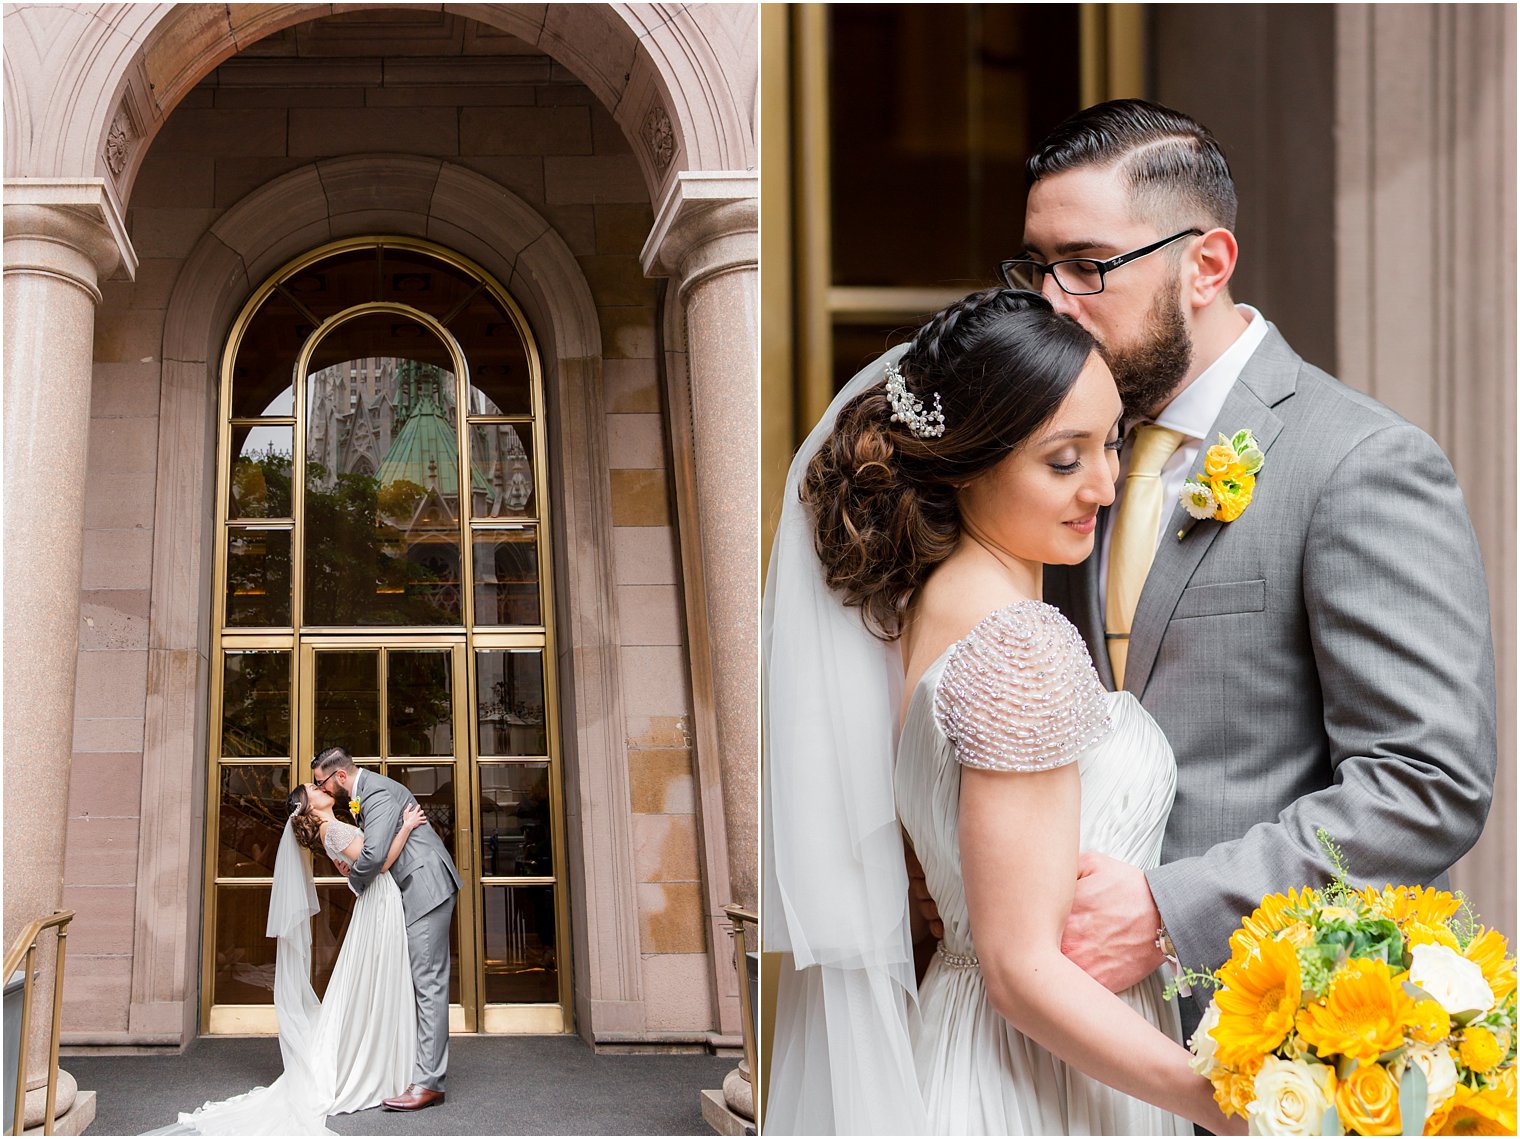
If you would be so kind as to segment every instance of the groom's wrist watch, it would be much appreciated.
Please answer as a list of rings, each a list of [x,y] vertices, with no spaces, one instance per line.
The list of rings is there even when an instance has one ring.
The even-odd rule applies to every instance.
[[[1191,996],[1191,989],[1185,979],[1183,970],[1173,942],[1164,925],[1157,928],[1154,944],[1172,970],[1179,995]]]

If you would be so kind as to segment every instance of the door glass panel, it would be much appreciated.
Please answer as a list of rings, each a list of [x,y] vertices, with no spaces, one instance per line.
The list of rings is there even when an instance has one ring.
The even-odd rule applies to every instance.
[[[229,487],[230,497],[228,519],[291,518],[291,487],[294,428],[287,425],[233,424],[231,444],[234,456]]]
[[[330,746],[342,746],[354,757],[374,757],[380,754],[379,723],[379,653],[375,650],[320,652],[316,654],[314,725],[315,748],[318,753]]]
[[[285,800],[291,790],[288,765],[241,765],[223,764],[220,770],[220,846],[217,872],[220,877],[271,877],[286,818]]]
[[[294,415],[293,394],[294,375],[302,346],[316,328],[312,320],[282,292],[276,290],[266,300],[249,323],[240,342],[233,370],[230,413],[235,419]]]
[[[287,757],[292,754],[290,735],[290,655],[287,650],[270,651],[231,651],[224,654],[223,679],[223,709],[221,755],[225,757]]]
[[[225,624],[229,627],[289,627],[291,623],[291,534],[290,528],[238,527],[228,529],[226,572]]]
[[[530,517],[536,514],[536,504],[533,499],[532,432],[530,425],[521,423],[472,423],[469,428],[470,444],[470,462],[473,473],[473,484],[477,489],[472,509],[474,518],[500,517],[505,518]]]
[[[417,799],[427,816],[429,825],[435,832],[457,864],[455,807],[457,802],[453,765],[396,764],[388,764],[389,777],[407,788]]]
[[[481,650],[476,653],[478,724],[481,756],[544,756],[548,754],[544,709],[542,652],[538,650]]]
[[[474,416],[528,415],[532,413],[532,374],[526,346],[516,324],[496,300],[485,289],[475,294],[447,326],[459,342],[471,367],[467,414]]]
[[[451,657],[447,650],[410,652],[394,651],[389,653],[387,670],[389,734],[389,753],[393,756],[452,756],[454,752],[452,712],[453,695]]]
[[[476,528],[473,532],[474,549],[475,609],[474,618],[477,625],[536,626],[542,623],[539,586],[537,528],[531,526]]]
[[[547,763],[483,764],[480,770],[481,800],[481,874],[487,877],[553,877],[552,842],[552,822]]]
[[[213,966],[213,1001],[219,1004],[273,1004],[276,939],[265,937],[271,888],[268,884],[241,885],[221,885],[216,888],[215,956]]]
[[[555,939],[554,887],[545,885],[523,886],[485,885],[482,889],[485,951],[484,974],[484,994],[486,1003],[555,1002],[559,999]]]
[[[319,910],[312,920],[312,967],[313,987],[319,998],[324,996],[358,899],[344,881],[335,883],[324,883],[317,886]]]
[[[460,580],[460,473],[452,361],[441,342],[425,326],[395,313],[376,313],[345,322],[324,340],[313,357],[309,376],[305,495],[305,623],[319,625],[458,626],[462,619]]]

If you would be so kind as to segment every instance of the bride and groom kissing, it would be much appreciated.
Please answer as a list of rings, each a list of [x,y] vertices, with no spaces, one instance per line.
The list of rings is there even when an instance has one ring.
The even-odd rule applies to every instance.
[[[1228,956],[1229,935],[1265,895],[1327,879],[1316,835],[1328,830],[1366,884],[1439,882],[1482,831],[1496,769],[1495,688],[1487,593],[1478,547],[1450,463],[1424,432],[1300,358],[1260,311],[1234,301],[1236,188],[1218,141],[1190,116],[1135,99],[1092,106],[1060,125],[1029,159],[1024,253],[999,266],[1006,285],[953,304],[850,381],[793,462],[767,580],[764,633],[766,945],[783,953],[765,1125],[768,1134],[1183,1134],[1232,1130],[1183,1046],[1210,994],[1162,1000],[1169,972],[1213,970]],[[920,979],[913,950],[939,943]]]
[[[314,758],[312,783],[298,786],[286,800],[287,819],[276,857],[266,934],[277,939],[275,998],[284,1073],[274,1083],[180,1116],[180,1129],[202,1134],[330,1134],[325,1117],[375,1107],[408,1112],[443,1103],[448,1060],[449,932],[460,879],[446,847],[429,825],[415,798],[404,786],[372,771],[359,769],[343,747],[329,747]],[[327,854],[357,898],[326,992],[320,1003],[311,986],[311,917],[319,911],[310,860],[302,850]],[[336,802],[346,802],[358,826],[339,820],[333,810]]]

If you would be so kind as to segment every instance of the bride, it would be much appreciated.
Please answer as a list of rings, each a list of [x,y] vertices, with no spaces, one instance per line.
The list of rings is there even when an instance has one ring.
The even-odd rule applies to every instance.
[[[975,294],[939,313],[910,343],[875,362],[848,384],[794,460],[768,578],[764,616],[767,948],[784,952],[765,1128],[772,1134],[1192,1134],[1191,1123],[1226,1131],[1208,1082],[1191,1071],[1174,1007],[1163,1000],[1159,974],[1116,996],[1059,953],[1082,849],[1154,867],[1175,785],[1174,757],[1157,727],[1129,693],[1105,693],[1077,631],[1041,598],[1042,564],[1081,562],[1092,551],[1097,510],[1113,500],[1121,408],[1114,382],[1089,334],[1034,293],[1000,289]],[[921,862],[946,931],[920,986],[915,985],[903,837]]]
[[[284,1073],[273,1083],[179,1116],[179,1126],[165,1132],[213,1135],[335,1135],[326,1125],[326,1116],[364,1110],[402,1092],[411,1078],[416,1037],[415,1007],[401,894],[386,872],[358,897],[323,1000],[319,1002],[310,984],[312,916],[319,910],[309,859],[300,847],[352,864],[363,849],[363,830],[335,818],[332,796],[315,784],[304,784],[291,793],[286,802],[287,820],[277,853],[266,934],[277,939],[275,997]],[[427,823],[421,808],[409,804],[383,865],[388,870],[415,829]]]

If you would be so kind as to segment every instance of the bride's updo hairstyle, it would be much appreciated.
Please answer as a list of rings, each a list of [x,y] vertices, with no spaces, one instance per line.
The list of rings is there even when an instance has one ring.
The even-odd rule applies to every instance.
[[[286,802],[286,810],[291,822],[293,832],[299,844],[314,852],[321,853],[323,849],[320,830],[322,820],[311,811],[305,784],[296,787],[288,796]]]
[[[909,393],[931,412],[938,394],[944,417],[943,435],[920,437],[905,423],[897,422],[884,384],[862,393],[840,410],[832,433],[810,463],[800,489],[800,498],[814,510],[816,548],[829,586],[841,592],[847,605],[859,606],[870,631],[888,641],[900,636],[902,613],[931,570],[955,550],[962,532],[956,497],[958,488],[991,468],[1026,441],[1060,407],[1097,345],[1076,320],[1056,313],[1044,296],[1024,290],[992,289],[970,295],[941,311],[918,332],[898,365]]]

